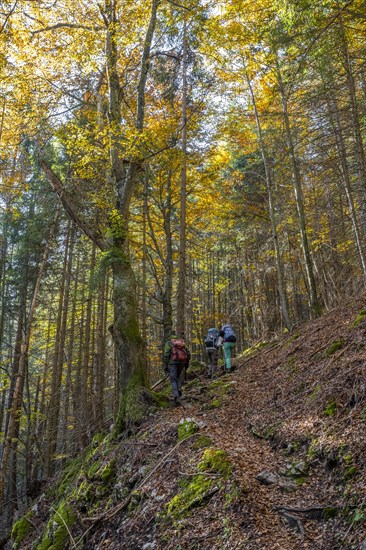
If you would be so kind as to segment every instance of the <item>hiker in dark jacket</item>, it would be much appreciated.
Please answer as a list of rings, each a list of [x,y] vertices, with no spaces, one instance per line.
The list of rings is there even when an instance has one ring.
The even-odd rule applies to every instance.
[[[185,343],[184,338],[177,337],[176,333],[172,332],[171,336],[165,344],[163,356],[164,369],[167,374],[169,373],[174,397],[175,404],[179,405],[182,397],[181,380],[183,371],[188,368],[190,357],[190,353]]]
[[[205,341],[206,351],[208,358],[209,362],[208,375],[209,378],[214,378],[216,373],[217,366],[218,360],[218,352],[219,348],[223,345],[223,337],[224,333],[220,334],[219,330],[215,328],[210,328],[206,337]]]
[[[223,332],[224,343],[223,345],[225,365],[225,372],[231,372],[231,364],[232,352],[236,341],[236,337],[234,331],[230,325],[227,324],[222,326],[221,332]]]

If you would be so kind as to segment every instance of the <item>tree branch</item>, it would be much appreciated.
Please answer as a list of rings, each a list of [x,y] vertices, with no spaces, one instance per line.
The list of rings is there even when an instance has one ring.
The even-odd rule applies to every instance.
[[[64,28],[79,29],[91,31],[96,32],[94,31],[99,31],[104,30],[104,28],[100,26],[91,27],[82,25],[63,22],[50,26],[42,28],[44,29],[39,29],[31,32],[32,36],[33,38],[33,36],[42,32],[45,32],[53,30],[60,28]]]
[[[93,242],[102,250],[106,250],[109,248],[107,243],[99,233],[95,231],[83,220],[79,216],[74,207],[70,196],[63,186],[63,185],[59,178],[45,160],[41,158],[40,163],[41,167],[51,185],[53,190],[58,196],[65,210],[71,219],[89,239]]]

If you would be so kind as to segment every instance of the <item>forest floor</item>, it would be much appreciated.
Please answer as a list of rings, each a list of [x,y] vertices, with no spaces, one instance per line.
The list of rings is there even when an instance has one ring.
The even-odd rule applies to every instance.
[[[96,449],[91,462],[115,465],[116,473],[106,495],[101,488],[101,478],[94,483],[93,511],[89,505],[91,498],[81,497],[73,497],[78,507],[78,519],[73,527],[68,548],[146,550],[153,549],[182,550],[204,549],[291,550],[366,549],[366,323],[365,296],[304,325],[296,331],[280,340],[255,349],[234,360],[235,372],[210,380],[198,373],[185,387],[185,399],[180,407],[170,407],[147,416],[134,434],[108,450]],[[20,548],[31,548],[33,542],[30,535]]]

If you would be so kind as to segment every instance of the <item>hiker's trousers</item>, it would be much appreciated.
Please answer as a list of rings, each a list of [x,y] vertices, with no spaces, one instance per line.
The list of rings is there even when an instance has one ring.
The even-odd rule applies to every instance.
[[[206,348],[207,353],[209,361],[209,365],[208,374],[209,376],[213,376],[215,375],[218,361],[218,350],[215,348]]]
[[[225,363],[225,367],[227,371],[231,371],[231,363],[232,351],[235,345],[235,343],[231,342],[224,342],[223,346]]]
[[[184,364],[172,363],[171,362],[169,366],[170,372],[170,380],[173,392],[174,398],[178,398],[180,394],[181,390],[181,375],[184,368]]]

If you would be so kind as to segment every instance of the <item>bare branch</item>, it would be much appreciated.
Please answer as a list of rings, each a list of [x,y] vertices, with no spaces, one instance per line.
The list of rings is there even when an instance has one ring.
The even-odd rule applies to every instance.
[[[91,31],[93,32],[98,31],[104,30],[104,28],[100,26],[91,27],[82,25],[63,22],[62,23],[58,23],[54,25],[46,27],[45,28],[36,30],[31,32],[32,36],[33,36],[42,32],[45,32],[53,30],[60,28],[66,28],[79,29]]]
[[[0,34],[3,32],[6,26],[9,19],[15,10],[18,3],[18,0],[16,0],[13,6],[7,15],[6,14],[5,20],[0,30]]]
[[[170,3],[176,7],[184,9],[188,11],[192,11],[192,8],[189,8],[176,2],[172,0],[168,0],[169,2]]]

